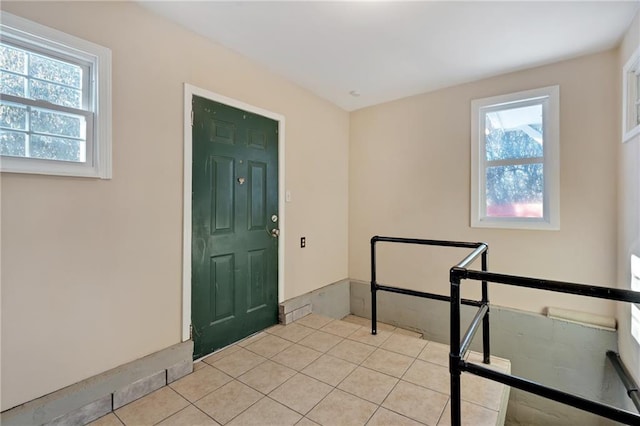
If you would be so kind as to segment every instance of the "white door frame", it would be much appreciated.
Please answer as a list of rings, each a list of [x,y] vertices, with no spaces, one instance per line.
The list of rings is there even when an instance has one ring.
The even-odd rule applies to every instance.
[[[192,130],[191,122],[192,96],[196,95],[220,103],[237,108],[269,118],[278,122],[278,207],[279,213],[278,226],[280,230],[278,249],[278,303],[282,302],[284,297],[284,264],[285,218],[285,187],[285,116],[278,114],[189,84],[184,82],[184,152],[183,195],[183,258],[182,291],[182,341],[190,340],[191,310],[191,245],[192,223]]]

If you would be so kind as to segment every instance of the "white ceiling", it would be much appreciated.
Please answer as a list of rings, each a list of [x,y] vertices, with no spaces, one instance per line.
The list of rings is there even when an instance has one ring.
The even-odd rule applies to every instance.
[[[532,2],[444,1],[402,2],[398,1],[284,2],[151,1],[141,3],[146,7],[261,64],[272,71],[349,111],[407,96],[608,49],[619,43],[640,5],[640,0],[627,1],[606,1]],[[351,91],[357,91],[361,96],[353,97]]]

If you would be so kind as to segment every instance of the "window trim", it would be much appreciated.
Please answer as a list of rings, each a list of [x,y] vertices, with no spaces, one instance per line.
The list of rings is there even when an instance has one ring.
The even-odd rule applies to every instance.
[[[640,305],[636,304],[631,304],[630,315],[630,333],[638,345],[640,343]],[[630,270],[631,276],[630,289],[633,291],[640,291],[640,257],[633,254],[630,255]]]
[[[478,228],[524,229],[533,230],[560,230],[560,198],[559,194],[560,180],[559,115],[559,85],[551,86],[508,94],[472,100],[471,109],[471,227]],[[542,161],[544,169],[544,207],[543,218],[526,218],[486,217],[486,188],[485,181],[486,159],[484,137],[484,119],[486,112],[511,105],[524,105],[528,103],[541,104],[543,109],[543,119],[544,157]]]
[[[638,80],[630,79],[629,75],[633,74],[640,75],[640,46],[639,46],[632,54],[624,66],[622,72],[622,91],[623,95],[622,112],[622,143],[628,142],[638,135],[640,134],[640,123],[639,123],[632,127],[631,124],[631,113],[635,109],[632,105],[633,102],[640,101],[640,98],[634,100],[631,95],[632,89]],[[636,93],[638,92],[638,88],[636,87]]]
[[[112,175],[112,113],[111,82],[111,50],[102,46],[8,13],[3,13],[0,25],[0,40],[37,53],[46,53],[51,56],[71,59],[84,67],[89,63],[90,71],[89,76],[90,88],[93,92],[90,96],[91,102],[86,112],[93,117],[87,123],[87,161],[83,163],[42,159],[4,156],[0,157],[0,172],[54,175],[111,179]],[[10,100],[8,96],[2,95],[3,99]],[[91,147],[89,147],[89,136],[91,136]]]

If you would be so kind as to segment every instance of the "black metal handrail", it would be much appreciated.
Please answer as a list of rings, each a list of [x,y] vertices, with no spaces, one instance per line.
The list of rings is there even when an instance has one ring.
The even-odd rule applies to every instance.
[[[640,410],[640,398],[638,385],[628,371],[620,358],[619,354],[610,350],[605,354],[612,364],[623,384],[626,390],[627,395],[632,401],[639,412]]]
[[[377,334],[377,291],[384,291],[443,301],[451,302],[450,296],[378,284],[376,280],[376,242],[382,242],[447,247],[475,249],[457,266],[465,266],[471,264],[481,255],[481,271],[487,271],[488,244],[478,242],[466,242],[439,240],[393,237],[373,236],[371,240],[371,292],[372,314],[372,335]],[[490,343],[489,304],[487,283],[483,281],[481,300],[459,299],[460,304],[478,307],[479,311],[473,323],[482,321],[483,327],[483,362],[487,364],[490,362]],[[471,343],[471,338],[466,346]]]
[[[484,267],[482,271],[465,269],[472,259],[468,257],[450,270],[451,295],[450,300],[450,360],[449,365],[451,380],[451,422],[453,426],[461,426],[461,393],[460,382],[462,371],[473,374],[590,412],[620,422],[633,425],[640,425],[640,415],[615,407],[570,394],[520,377],[499,372],[464,360],[465,353],[480,323],[480,317],[476,316],[461,341],[460,336],[460,314],[461,300],[460,293],[462,280],[466,279],[482,281],[484,287],[488,282],[578,295],[625,302],[640,303],[640,292],[580,284],[493,273],[488,273]]]

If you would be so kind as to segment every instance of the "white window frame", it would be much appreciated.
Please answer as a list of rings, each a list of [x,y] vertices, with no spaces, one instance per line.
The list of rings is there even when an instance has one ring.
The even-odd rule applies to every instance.
[[[559,194],[560,180],[559,115],[559,85],[473,100],[471,104],[471,227],[542,230],[560,230],[560,198]],[[544,177],[543,218],[489,217],[486,214],[486,182],[485,121],[486,113],[504,107],[505,109],[528,104],[542,104],[543,116],[543,163]]]
[[[110,179],[112,175],[112,144],[111,69],[111,50],[99,45],[5,12],[0,23],[0,40],[13,44],[30,51],[68,58],[85,68],[88,64],[89,74],[88,79],[90,94],[86,112],[87,124],[87,133],[86,162],[76,162],[5,156],[0,156],[0,171],[5,172],[87,177]],[[24,105],[47,107],[46,103],[35,101],[26,101]],[[8,101],[14,101],[15,97],[1,95]]]
[[[630,326],[631,334],[637,343],[640,344],[640,305],[636,304],[631,304],[631,311]],[[632,254],[630,262],[631,278],[631,282],[630,289],[633,291],[640,291],[640,258]]]
[[[640,97],[638,94],[638,81],[637,76],[640,75],[640,46],[638,46],[623,68],[623,72],[622,79],[623,83],[622,90],[623,94],[622,115],[622,143],[628,142],[635,137],[640,134],[640,123],[636,123],[640,108]]]

